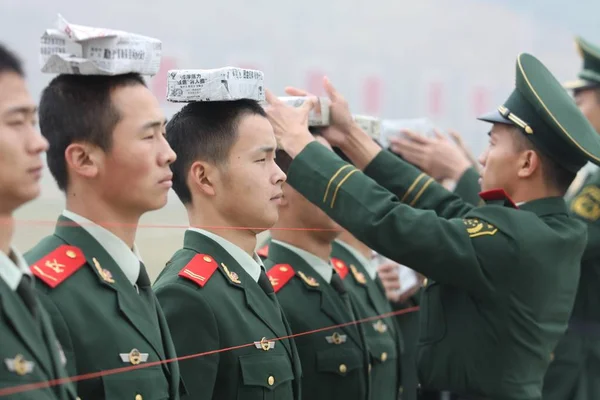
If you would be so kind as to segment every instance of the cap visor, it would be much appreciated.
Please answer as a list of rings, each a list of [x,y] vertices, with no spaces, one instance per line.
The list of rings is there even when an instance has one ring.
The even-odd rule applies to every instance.
[[[497,110],[496,110],[489,113],[483,115],[477,118],[477,119],[485,122],[494,123],[501,123],[505,124],[514,125],[514,123],[510,120],[501,115],[499,111]]]
[[[578,79],[579,80],[570,81],[563,83],[563,87],[568,90],[579,90],[597,87],[600,86],[600,83],[595,82],[586,80]]]

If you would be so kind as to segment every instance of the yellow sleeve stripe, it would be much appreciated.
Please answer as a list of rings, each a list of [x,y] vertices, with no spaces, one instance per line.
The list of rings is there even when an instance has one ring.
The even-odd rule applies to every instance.
[[[333,208],[339,190],[343,183],[353,174],[359,170],[355,169],[351,171],[339,182],[339,183],[337,186],[332,198],[331,204],[331,208]]]
[[[410,204],[410,206],[414,206],[418,200],[424,192],[429,185],[434,181],[433,178],[429,178],[429,180],[423,185],[421,189],[417,194],[413,200]]]
[[[404,195],[400,201],[404,203],[407,198],[409,195],[415,188],[422,178],[426,176],[425,173],[421,173],[415,180]]]
[[[338,170],[331,178],[326,188],[325,194],[324,195],[323,202],[326,202],[327,196],[332,183],[344,169],[351,168],[352,168],[352,165],[348,164],[347,164],[338,169]]]

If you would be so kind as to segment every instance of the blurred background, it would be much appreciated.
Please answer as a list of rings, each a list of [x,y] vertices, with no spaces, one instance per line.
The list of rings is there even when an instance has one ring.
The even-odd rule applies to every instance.
[[[459,131],[476,155],[483,149],[487,141],[487,125],[474,120],[476,116],[502,103],[513,88],[516,55],[528,51],[541,59],[561,81],[574,78],[581,64],[573,42],[574,35],[581,35],[593,42],[600,43],[600,3],[596,0],[404,0],[306,0],[302,1],[244,0],[195,1],[189,0],[104,0],[100,2],[65,0],[0,0],[0,40],[16,51],[25,62],[30,90],[36,99],[52,76],[41,74],[38,59],[39,38],[46,28],[53,27],[59,12],[71,23],[124,30],[158,38],[163,41],[163,60],[160,72],[147,83],[163,104],[168,118],[182,106],[165,103],[166,70],[177,68],[214,68],[228,65],[264,70],[267,87],[282,96],[284,86],[295,85],[321,95],[321,77],[327,74],[349,101],[353,112],[392,119],[427,117],[444,131],[451,128]],[[179,200],[173,192],[165,209],[145,215],[136,240],[153,279],[181,243],[188,218]],[[64,208],[64,200],[47,170],[43,179],[43,196],[17,211],[16,246],[24,252],[53,230],[56,217]]]

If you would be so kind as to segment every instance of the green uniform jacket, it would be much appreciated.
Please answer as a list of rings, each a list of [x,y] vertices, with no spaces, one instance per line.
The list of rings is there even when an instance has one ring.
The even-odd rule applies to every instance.
[[[401,381],[401,359],[402,339],[398,328],[395,324],[394,317],[389,316],[381,319],[372,319],[362,324],[369,350],[372,367],[371,374],[371,394],[373,399],[384,399],[397,400]],[[381,282],[377,276],[372,280],[361,263],[351,252],[335,241],[332,246],[332,257],[342,260],[349,267],[349,272],[344,280],[344,285],[353,296],[356,301],[359,318],[371,318],[385,314],[389,314],[393,312],[392,308],[385,295],[385,291]]]
[[[35,320],[17,293],[10,288],[4,281],[0,279],[0,363],[0,389],[64,378],[67,376],[64,366],[64,359],[61,359],[61,349],[47,314],[38,303],[38,321]],[[46,399],[75,400],[76,396],[73,384],[67,383],[50,387],[25,391],[7,397],[7,399]],[[26,368],[20,371],[18,366]]]
[[[288,175],[288,183],[318,206],[365,244],[387,257],[407,265],[428,277],[430,282],[423,294],[418,362],[420,382],[424,387],[506,400],[540,400],[542,381],[556,343],[565,331],[574,301],[579,277],[579,264],[587,239],[585,225],[569,216],[563,198],[546,198],[526,203],[518,210],[504,205],[505,201],[476,208],[468,205],[413,167],[383,150],[362,173],[317,143],[311,143],[292,162]],[[407,206],[404,202],[426,210],[420,210]]]
[[[479,196],[481,189],[479,182],[480,175],[474,168],[470,168],[466,170],[458,181],[454,190],[454,193],[460,197],[464,201],[472,205],[483,205],[483,201]]]
[[[369,357],[364,335],[357,325],[349,325],[333,329],[302,335],[295,338],[303,368],[302,391],[304,399],[317,400],[365,400],[369,398]],[[286,283],[281,280],[281,289],[276,283],[277,296],[284,310],[294,335],[351,322],[352,318],[340,296],[306,261],[292,251],[272,242],[269,248],[269,257],[265,264],[267,270],[278,264],[288,264],[297,274]],[[338,344],[331,340],[334,335],[340,335],[344,340]],[[311,284],[300,277],[300,272],[319,285]]]
[[[586,178],[584,185],[576,194],[570,202],[570,210],[575,217],[587,223],[588,229],[588,240],[581,264],[581,273],[577,295],[569,327],[565,335],[556,347],[554,360],[548,370],[544,383],[544,400],[591,400],[600,399],[600,169]]]
[[[51,258],[63,265],[65,274],[74,266],[69,264],[69,259],[59,247],[66,245],[73,246],[83,253],[83,260],[73,274],[53,288],[38,278],[36,284],[40,299],[51,318],[53,326],[67,358],[66,371],[72,376],[131,366],[130,359],[123,360],[121,355],[126,355],[136,349],[147,359],[139,364],[175,358],[176,354],[166,321],[156,298],[152,296],[153,304],[148,304],[130,283],[120,268],[102,246],[84,229],[65,217],[60,217],[54,234],[47,237],[24,256],[33,268],[43,259],[52,253]],[[128,400],[179,399],[180,376],[177,363],[168,363],[76,382],[78,393],[82,400],[95,399],[124,399]],[[45,268],[44,263],[39,263],[41,268]],[[51,269],[44,269],[48,273],[52,273]]]
[[[171,329],[178,354],[183,357],[224,349],[228,350],[182,360],[180,366],[190,399],[232,400],[236,399],[259,400],[300,399],[301,366],[293,340],[285,339],[273,341],[274,347],[265,351],[255,345],[265,338],[269,341],[292,334],[275,295],[269,297],[236,260],[215,241],[197,232],[186,231],[184,241],[184,248],[176,252],[154,284],[154,289],[162,306]],[[180,271],[188,269],[191,260],[199,254],[214,263],[217,270],[194,270],[193,276],[203,274],[204,286],[179,276]]]

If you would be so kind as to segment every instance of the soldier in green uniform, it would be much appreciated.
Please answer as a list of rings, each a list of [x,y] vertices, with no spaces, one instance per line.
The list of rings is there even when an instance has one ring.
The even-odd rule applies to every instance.
[[[278,207],[282,197],[281,187],[286,177],[275,163],[276,139],[261,105],[255,100],[241,99],[232,101],[191,102],[175,115],[167,126],[167,138],[179,157],[172,167],[174,175],[174,190],[187,209],[191,228],[186,231],[182,249],[176,252],[153,286],[171,329],[178,354],[184,357],[193,356],[180,362],[182,374],[191,399],[233,400],[238,399],[300,399],[301,367],[294,341],[283,337],[291,335],[291,331],[259,257],[254,253],[257,233],[272,226],[278,219]]]
[[[371,365],[367,339],[362,325],[350,324],[360,316],[357,303],[347,291],[345,283],[349,278],[349,268],[340,261],[330,259],[331,244],[339,232],[339,226],[292,188],[284,184],[282,202],[279,213],[279,219],[272,232],[272,238],[265,263],[273,287],[295,334],[318,331],[297,337],[296,341],[303,368],[302,391],[304,397],[312,399],[369,399],[369,370]],[[378,397],[374,392],[371,398],[394,399],[397,392],[396,376],[378,389]],[[279,151],[276,158],[277,163],[284,172],[288,169],[291,159],[286,153]],[[394,343],[380,343],[386,350],[395,356]],[[390,370],[382,365],[373,366],[379,376]],[[349,324],[333,329],[320,329],[344,324]],[[329,146],[324,139],[318,138],[325,146]],[[310,228],[291,230],[286,228]]]
[[[592,400],[600,398],[600,218],[600,172],[595,165],[589,164],[580,171],[570,190],[568,198],[570,211],[574,216],[588,225],[588,240],[581,264],[581,273],[577,295],[568,328],[555,350],[554,358],[545,377],[543,395],[544,400]],[[583,67],[578,80],[564,85],[573,91],[576,103],[598,133],[600,129],[600,48],[578,37],[577,44],[583,59]]]
[[[484,206],[477,208],[470,206],[410,165],[384,151],[353,123],[347,104],[326,79],[325,85],[332,102],[333,127],[323,133],[327,139],[342,150],[362,171],[344,162],[316,143],[306,128],[306,111],[288,107],[269,93],[269,115],[282,148],[294,158],[288,174],[288,183],[313,202],[365,244],[391,259],[403,262],[430,279],[423,296],[418,361],[420,383],[427,388],[449,390],[466,398],[524,400],[541,400],[542,381],[556,343],[565,331],[575,297],[579,276],[579,264],[586,242],[585,224],[570,217],[562,197],[576,173],[589,160],[600,164],[600,139],[565,91],[543,64],[529,54],[520,54],[516,64],[516,88],[502,107],[482,119],[492,122],[489,147],[481,157]]]
[[[396,399],[398,395],[398,387],[402,391],[401,385],[402,381],[402,336],[393,316],[389,316],[393,311],[391,305],[387,299],[383,285],[377,275],[377,268],[371,264],[370,258],[372,251],[353,237],[345,230],[340,237],[333,242],[331,256],[335,263],[340,262],[347,266],[349,270],[349,278],[345,278],[345,286],[348,290],[357,300],[357,306],[361,309],[360,313],[362,318],[370,318],[387,314],[388,316],[366,322],[363,325],[366,335],[373,366],[371,377],[373,399]],[[362,251],[358,250],[358,246],[361,246]],[[396,364],[392,367],[388,364]]]
[[[23,69],[19,60],[0,43],[0,219],[2,223],[0,230],[0,360],[0,392],[17,386],[50,381],[66,377],[64,354],[54,332],[48,315],[38,300],[33,287],[32,277],[28,265],[18,251],[11,244],[14,227],[13,213],[17,208],[39,196],[42,165],[41,154],[48,149],[48,143],[35,128],[36,108],[26,87]],[[67,383],[20,392],[9,398],[13,399],[76,399],[73,384]]]
[[[47,159],[49,168],[59,187],[66,194],[66,209],[59,218],[54,233],[44,239],[26,254],[43,303],[50,314],[55,330],[67,357],[67,369],[70,375],[78,375],[172,359],[176,356],[166,321],[152,289],[147,272],[134,244],[139,219],[146,212],[159,209],[166,204],[172,176],[169,165],[177,158],[165,139],[165,117],[156,98],[146,86],[141,75],[133,73],[111,76],[71,75],[63,74],[55,77],[43,91],[40,104],[40,129],[50,144]],[[180,383],[179,369],[176,361],[78,381],[77,388],[82,399],[177,399]]]

